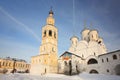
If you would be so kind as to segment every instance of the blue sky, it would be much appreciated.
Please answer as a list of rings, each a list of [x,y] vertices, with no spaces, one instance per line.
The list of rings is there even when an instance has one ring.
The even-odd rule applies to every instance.
[[[38,55],[39,53],[39,49],[41,42],[41,31],[42,27],[46,24],[46,19],[51,6],[53,7],[55,22],[56,20],[55,24],[58,29],[59,33],[58,38],[59,38],[58,45],[58,49],[59,49],[58,53],[59,55],[63,53],[65,51],[67,51],[70,45],[70,38],[74,35],[78,36],[80,40],[81,39],[81,35],[80,33],[81,31],[84,27],[84,21],[86,21],[86,25],[90,28],[96,29],[99,31],[99,35],[104,38],[104,42],[108,50],[109,51],[113,51],[119,49],[120,49],[120,31],[119,33],[120,28],[119,23],[120,25],[120,0],[74,0],[74,19],[73,16],[73,0],[0,0],[0,57],[4,57],[8,56],[13,57],[24,59],[28,61],[30,61],[31,56]],[[73,19],[75,24],[73,27]],[[92,23],[91,27],[90,26],[91,22]]]

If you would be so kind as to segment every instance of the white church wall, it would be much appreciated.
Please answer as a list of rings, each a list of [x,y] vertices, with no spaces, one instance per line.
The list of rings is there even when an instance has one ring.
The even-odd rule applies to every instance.
[[[104,55],[99,56],[99,60],[100,70],[99,72],[103,74],[116,74],[116,73],[115,69],[117,65],[120,65],[120,51],[116,52],[110,53],[108,53]],[[113,56],[116,55],[117,59],[113,59]]]
[[[39,64],[33,64],[35,65],[31,65],[30,74],[37,75],[41,75],[46,73],[49,72],[48,66]]]
[[[95,70],[99,73],[99,68],[98,57],[93,55],[91,55],[84,60],[85,64],[84,66],[85,70],[85,72],[90,73],[90,71]],[[93,63],[89,64],[88,62],[92,59],[94,59],[98,62],[97,63]]]

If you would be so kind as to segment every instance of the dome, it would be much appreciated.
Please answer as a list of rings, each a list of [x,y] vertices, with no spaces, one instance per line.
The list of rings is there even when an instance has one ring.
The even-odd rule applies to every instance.
[[[82,39],[79,43],[78,41],[78,45],[76,49],[79,50],[81,50],[86,49],[88,45],[87,41],[83,40]]]
[[[84,28],[81,33],[82,33],[82,40],[86,40],[88,43],[89,39],[89,34],[90,30],[88,28]]]
[[[53,11],[51,9],[49,12],[49,15],[46,21],[47,24],[50,25],[54,25],[55,21],[53,15]]]
[[[95,29],[91,30],[90,29],[89,35],[90,41],[97,41],[98,39],[98,31]]]
[[[82,40],[78,43],[82,43],[86,45],[87,47],[88,43],[88,42],[84,40]]]
[[[75,39],[75,38],[79,40],[80,39],[76,36],[72,36],[70,39],[70,40]]]
[[[89,28],[85,28],[80,32],[82,33],[86,31],[90,31],[90,29]]]
[[[93,31],[97,31],[98,33],[98,30],[97,29],[93,29],[89,32]]]
[[[70,38],[72,45],[73,46],[77,46],[79,38],[77,36],[73,36]]]

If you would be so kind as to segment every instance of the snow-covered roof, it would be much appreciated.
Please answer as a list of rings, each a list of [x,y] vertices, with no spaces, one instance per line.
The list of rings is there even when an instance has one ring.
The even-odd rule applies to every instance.
[[[82,59],[84,59],[82,57],[73,53],[66,51],[61,55],[59,56],[61,57],[66,54],[69,54],[74,55]]]
[[[120,50],[114,50],[116,51],[108,52],[109,53],[99,55],[98,57],[106,55],[113,54],[117,52],[120,52]]]

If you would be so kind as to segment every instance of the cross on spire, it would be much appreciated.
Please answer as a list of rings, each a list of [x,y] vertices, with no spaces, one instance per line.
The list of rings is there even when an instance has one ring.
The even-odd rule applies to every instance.
[[[52,10],[52,5],[50,8],[49,14],[54,14]]]
[[[51,11],[53,7],[51,5],[50,9]]]

